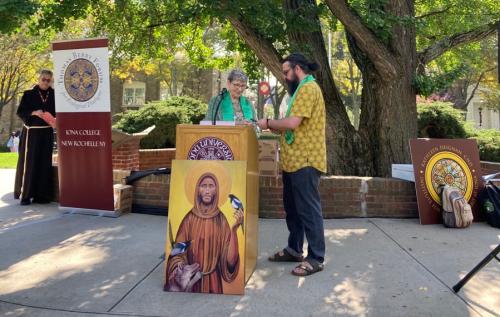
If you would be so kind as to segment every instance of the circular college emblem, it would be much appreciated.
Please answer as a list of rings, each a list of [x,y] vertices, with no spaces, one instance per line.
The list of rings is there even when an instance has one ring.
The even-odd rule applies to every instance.
[[[430,159],[425,170],[425,180],[427,189],[433,200],[440,205],[440,198],[437,191],[440,185],[447,185],[459,189],[464,198],[468,201],[471,199],[473,188],[473,178],[470,169],[464,160],[456,154],[451,152],[439,152]]]
[[[96,67],[89,60],[80,58],[71,62],[66,69],[64,76],[64,80],[65,88],[70,97],[79,102],[84,102],[90,100],[94,96],[97,91],[99,82],[98,73]]]
[[[234,156],[232,151],[228,144],[222,140],[218,138],[212,137],[207,137],[199,140],[192,146],[188,153],[188,160],[234,160]]]

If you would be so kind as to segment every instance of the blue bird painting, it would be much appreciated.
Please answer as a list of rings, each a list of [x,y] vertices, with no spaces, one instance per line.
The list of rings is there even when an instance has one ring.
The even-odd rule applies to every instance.
[[[236,211],[239,210],[244,211],[244,207],[243,204],[240,199],[235,196],[236,195],[230,194],[229,193],[229,198],[232,206]],[[244,223],[243,222],[241,226],[243,233],[244,231]]]

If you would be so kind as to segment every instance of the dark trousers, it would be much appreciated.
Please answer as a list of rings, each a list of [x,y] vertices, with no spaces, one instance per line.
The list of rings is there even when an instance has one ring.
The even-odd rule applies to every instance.
[[[288,245],[287,250],[294,255],[301,255],[303,252],[304,234],[308,242],[308,254],[306,259],[315,261],[320,263],[324,263],[325,249],[324,229],[319,190],[320,172],[312,167],[306,167],[292,173],[282,172],[283,180],[283,198],[286,215],[286,221],[289,232]]]

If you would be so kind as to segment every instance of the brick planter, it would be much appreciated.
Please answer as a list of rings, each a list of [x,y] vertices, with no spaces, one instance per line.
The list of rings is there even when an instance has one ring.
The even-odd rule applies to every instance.
[[[136,138],[126,142],[120,145],[116,148],[112,150],[112,159],[113,169],[129,170],[139,170],[139,155],[140,139]]]
[[[320,184],[320,189],[324,218],[363,217],[395,217],[399,218],[418,217],[418,210],[414,183],[396,179],[387,178],[327,176],[322,178]],[[168,206],[170,175],[150,175],[134,183],[132,200],[134,205],[150,206],[155,208],[164,209]],[[260,218],[284,218],[284,212],[282,200],[282,186],[281,177],[265,176],[260,176]],[[169,167],[171,161],[170,157],[175,154],[175,149],[164,149],[162,150],[141,150],[141,158],[148,157],[148,164],[141,162],[141,166],[148,166],[144,169],[160,167]],[[483,174],[489,174],[500,171],[500,163],[482,162]],[[130,174],[130,170],[113,170],[114,184],[123,184],[123,179]],[[55,183],[55,199],[57,202],[57,167],[54,167]]]
[[[167,148],[164,149],[143,149],[139,150],[139,162],[140,170],[153,169],[163,167],[171,167],[171,163],[175,156],[175,149]]]
[[[395,179],[360,177],[329,176],[321,178],[320,191],[324,217],[329,218],[358,217],[418,217],[418,208],[416,198],[415,187],[413,183]],[[284,218],[284,210],[282,202],[282,183],[281,178],[260,176],[260,216],[264,218]]]

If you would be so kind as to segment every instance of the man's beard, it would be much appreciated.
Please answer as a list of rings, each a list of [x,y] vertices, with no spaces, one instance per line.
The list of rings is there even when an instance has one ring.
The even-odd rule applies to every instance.
[[[297,77],[294,72],[293,77],[293,79],[291,80],[286,80],[288,87],[288,88],[290,95],[293,95],[297,89],[299,85],[299,81]]]
[[[215,197],[215,195],[213,195],[210,197],[210,201],[209,202],[205,202],[204,197],[201,195],[199,195],[199,200],[202,206],[203,205],[207,207],[211,206],[213,204]]]

